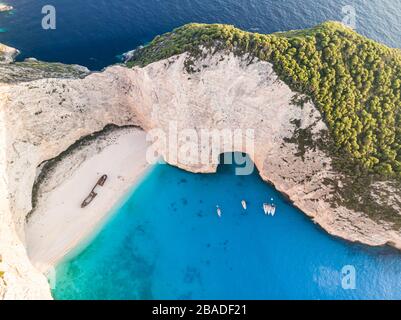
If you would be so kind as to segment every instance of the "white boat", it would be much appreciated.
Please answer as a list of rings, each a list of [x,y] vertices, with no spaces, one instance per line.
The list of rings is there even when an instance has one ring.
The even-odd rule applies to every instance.
[[[220,219],[222,217],[222,213],[220,208],[219,207],[218,205],[217,208],[217,214],[219,217]]]
[[[276,207],[273,205],[272,204],[271,211],[271,215],[274,216],[276,211]]]
[[[270,209],[269,211],[270,207],[267,203],[264,203],[263,206],[264,211],[265,215],[270,215]]]
[[[263,207],[264,209],[264,211],[266,215],[270,215],[274,216],[276,212],[276,208],[274,204],[269,205],[271,204],[264,203]]]
[[[241,203],[244,210],[247,210],[247,204],[245,200],[242,200]]]

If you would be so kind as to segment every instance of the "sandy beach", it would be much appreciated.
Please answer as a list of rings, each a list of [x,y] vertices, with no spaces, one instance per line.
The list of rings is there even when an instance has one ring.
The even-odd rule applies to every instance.
[[[123,128],[110,131],[87,143],[75,149],[59,161],[47,174],[39,186],[37,204],[28,221],[26,228],[26,238],[28,254],[32,262],[37,269],[44,273],[59,262],[66,254],[101,225],[113,208],[122,198],[144,175],[150,167],[146,160],[146,153],[147,145],[145,132],[135,128]],[[103,174],[109,175],[104,187],[97,188],[98,195],[88,207],[82,209],[80,205]]]

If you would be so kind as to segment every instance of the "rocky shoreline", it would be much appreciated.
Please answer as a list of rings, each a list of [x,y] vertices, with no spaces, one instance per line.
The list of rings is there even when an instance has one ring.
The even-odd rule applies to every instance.
[[[177,121],[184,130],[186,124],[196,128],[219,129],[256,128],[255,147],[253,160],[262,178],[288,197],[294,205],[310,217],[330,234],[354,242],[375,246],[390,245],[401,250],[401,233],[388,222],[383,221],[377,222],[361,211],[356,211],[335,202],[336,189],[343,187],[343,176],[334,169],[331,157],[319,145],[318,141],[327,134],[327,128],[315,106],[310,101],[301,107],[293,104],[294,94],[286,84],[279,80],[270,63],[260,61],[249,64],[246,57],[240,58],[230,54],[215,55],[200,59],[195,63],[194,68],[200,70],[189,78],[182,70],[185,66],[186,54],[169,59],[167,69],[165,61],[159,61],[146,68],[135,68],[136,79],[154,79],[138,95],[155,98],[147,106],[142,101],[135,105],[135,111],[146,130],[162,127],[167,133],[169,121]],[[193,172],[216,172],[216,165],[192,166],[182,162],[170,161],[168,154],[164,154],[168,163]],[[300,153],[300,140],[294,138],[300,129],[309,131],[310,146],[302,146],[304,152]],[[223,146],[222,152],[232,152],[232,146]],[[174,85],[169,80],[173,73]],[[383,191],[390,187],[382,184]],[[172,97],[183,97],[180,101]],[[237,151],[248,152],[245,148]],[[217,92],[218,97],[211,96]],[[137,82],[136,87],[141,87]]]
[[[204,55],[192,63],[196,73],[187,73],[186,68],[186,53],[139,68],[130,69],[123,66],[113,66],[100,73],[92,73],[81,78],[73,73],[70,78],[46,78],[46,72],[39,79],[22,82],[10,80],[0,84],[0,142],[3,147],[0,151],[0,172],[3,177],[0,181],[0,245],[2,280],[0,284],[0,297],[7,299],[38,299],[51,297],[46,278],[33,267],[27,256],[25,238],[25,223],[27,214],[32,211],[32,193],[38,171],[42,163],[56,157],[84,137],[100,131],[108,125],[126,126],[130,125],[139,126],[148,132],[156,129],[169,133],[171,123],[176,122],[178,130],[195,129],[199,134],[201,129],[218,130],[231,129],[255,129],[254,150],[250,150],[245,147],[235,150],[232,144],[224,143],[219,152],[241,151],[250,154],[263,179],[272,184],[294,204],[329,233],[347,240],[374,246],[390,245],[401,250],[401,231],[388,222],[372,220],[365,212],[354,210],[334,201],[337,190],[342,188],[344,177],[335,170],[332,159],[319,145],[318,141],[327,134],[327,128],[319,112],[310,101],[301,106],[294,103],[295,93],[278,77],[270,63],[253,59],[251,63],[246,56],[240,57],[228,52],[221,52],[213,55]],[[188,164],[185,158],[173,159],[166,149],[159,148],[158,152],[171,164],[189,171],[202,173],[215,172],[217,168],[216,160],[211,152],[209,164]],[[308,132],[308,145],[301,144],[299,130]],[[52,64],[44,64],[47,74],[53,74]],[[391,190],[385,182],[380,190]],[[388,200],[380,197],[381,205]],[[395,200],[386,204],[396,206]],[[67,73],[71,70],[66,67],[63,71]],[[27,71],[21,67],[21,73]]]
[[[14,48],[4,45],[0,43],[0,65],[3,64],[9,64],[13,62],[14,62],[15,58],[20,54],[20,51]]]

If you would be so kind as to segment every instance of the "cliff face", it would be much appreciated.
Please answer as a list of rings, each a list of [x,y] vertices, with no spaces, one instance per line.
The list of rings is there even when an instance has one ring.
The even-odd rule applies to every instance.
[[[401,235],[398,228],[382,220],[378,222],[373,220],[364,212],[354,210],[338,201],[337,196],[345,186],[346,177],[333,168],[333,159],[324,148],[330,141],[328,130],[319,113],[312,103],[294,103],[294,98],[298,98],[285,83],[279,80],[270,63],[261,61],[250,61],[246,56],[239,58],[232,54],[220,53],[198,59],[193,66],[197,73],[184,73],[187,55],[185,54],[152,64],[145,68],[136,68],[129,75],[133,88],[131,92],[134,110],[146,131],[160,127],[165,132],[169,132],[169,124],[177,122],[178,131],[195,127],[200,136],[201,129],[218,130],[255,129],[254,150],[238,149],[229,144],[223,145],[220,152],[241,151],[250,153],[263,179],[271,183],[281,192],[287,195],[294,204],[331,234],[342,238],[375,246],[389,244],[401,249]],[[382,197],[378,193],[378,188],[365,186],[382,206],[388,205],[398,212],[398,201],[382,195],[385,193],[399,194],[399,189],[389,183],[383,182],[380,187]],[[215,172],[216,164],[203,165],[189,164],[185,156],[177,161],[169,157],[169,150],[164,150],[165,159],[172,164],[193,172]],[[355,197],[361,196],[355,191]]]
[[[45,278],[32,267],[26,255],[24,244],[24,230],[25,218],[32,208],[32,189],[41,163],[57,156],[81,138],[101,130],[108,124],[123,125],[139,125],[147,131],[159,129],[168,134],[174,122],[178,130],[193,129],[200,133],[201,129],[218,130],[253,129],[255,134],[253,140],[255,148],[236,147],[229,143],[223,144],[219,152],[239,151],[248,152],[253,159],[263,179],[275,185],[278,190],[284,193],[302,210],[331,234],[353,241],[357,241],[372,245],[381,245],[389,243],[401,249],[401,234],[385,222],[375,222],[362,212],[358,212],[333,202],[336,189],[342,189],[342,177],[333,168],[331,158],[322,147],[328,134],[327,129],[319,113],[312,103],[293,104],[295,95],[286,84],[279,80],[270,63],[236,56],[230,53],[219,53],[199,57],[194,63],[195,72],[187,73],[187,53],[140,68],[129,69],[121,66],[113,66],[100,73],[94,73],[83,79],[45,79],[0,85],[0,174],[0,252],[2,259],[0,270],[5,272],[0,283],[0,298],[51,298]],[[208,164],[190,163],[186,157],[172,158],[168,150],[160,147],[159,151],[169,163],[194,172],[215,172],[217,165],[212,163]],[[178,141],[178,149],[183,145],[184,141]],[[385,185],[379,190],[387,190]]]

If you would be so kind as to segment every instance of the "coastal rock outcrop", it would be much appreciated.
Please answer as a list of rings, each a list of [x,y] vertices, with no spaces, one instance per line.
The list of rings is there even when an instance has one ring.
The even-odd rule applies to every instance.
[[[329,132],[319,112],[311,102],[300,104],[294,102],[298,95],[279,79],[270,63],[227,52],[221,52],[211,55],[206,54],[192,63],[196,72],[188,73],[186,66],[188,54],[182,54],[153,63],[143,68],[129,68],[122,66],[113,66],[100,73],[93,73],[81,79],[45,78],[22,82],[18,81],[4,81],[0,86],[0,210],[0,253],[2,257],[0,271],[4,272],[0,278],[0,298],[50,298],[50,292],[45,279],[30,263],[24,247],[24,234],[25,218],[32,209],[32,190],[42,163],[58,156],[81,138],[100,131],[108,125],[138,125],[148,132],[157,129],[169,134],[171,123],[175,123],[178,130],[195,129],[199,134],[201,130],[254,129],[252,150],[244,147],[236,149],[231,143],[224,143],[218,153],[240,151],[250,154],[264,180],[272,184],[298,207],[331,234],[349,240],[376,246],[390,244],[401,249],[401,233],[390,224],[375,221],[363,212],[359,212],[335,202],[336,188],[341,188],[343,177],[333,168],[331,156],[321,146]],[[217,163],[210,149],[210,163],[190,163],[184,158],[173,159],[167,149],[159,148],[159,152],[169,163],[193,172],[203,173],[216,171]],[[186,142],[180,141],[178,149]]]
[[[15,58],[17,57],[20,52],[16,49],[5,45],[0,43],[0,64],[6,64],[14,62]]]
[[[0,12],[3,12],[10,11],[14,9],[12,6],[4,4],[0,4]]]

